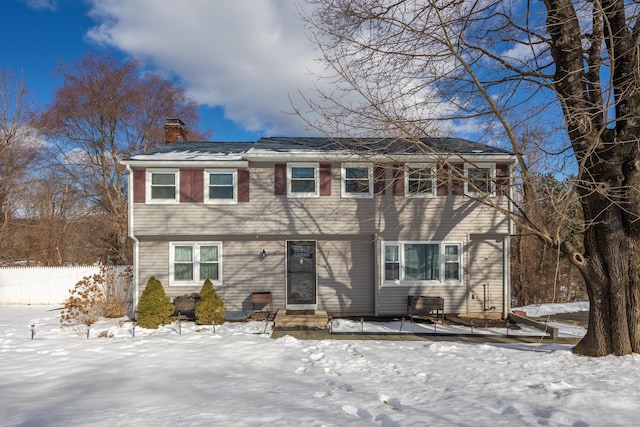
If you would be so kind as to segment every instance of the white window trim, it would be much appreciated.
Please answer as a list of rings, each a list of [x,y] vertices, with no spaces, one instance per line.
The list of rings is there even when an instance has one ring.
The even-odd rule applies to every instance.
[[[319,197],[320,178],[319,175],[319,163],[313,163],[287,163],[287,197],[294,198],[308,198]],[[315,190],[313,193],[309,192],[302,193],[300,192],[295,192],[295,193],[291,191],[292,175],[292,168],[296,168],[294,167],[312,168],[314,169],[315,185]]]
[[[486,163],[470,164],[466,163],[464,167],[465,178],[464,185],[464,189],[465,195],[478,198],[479,197],[489,196],[491,197],[495,196],[496,192],[496,187],[495,183],[496,175],[496,167],[495,163]],[[469,184],[469,177],[468,170],[470,169],[489,169],[490,179],[489,183],[490,187],[490,191],[486,194],[480,193],[471,188]]]
[[[464,284],[463,243],[458,241],[385,241],[381,246],[382,252],[381,261],[382,286],[460,286]],[[405,274],[405,258],[404,244],[424,244],[439,245],[439,264],[440,280],[407,280],[404,278]],[[460,280],[445,279],[445,246],[454,246],[458,246],[459,260],[459,273]],[[386,280],[385,275],[385,266],[386,262],[385,253],[387,246],[398,246],[399,270],[399,280]]]
[[[409,164],[405,165],[405,172],[404,177],[405,181],[404,185],[405,193],[405,197],[416,198],[435,198],[437,195],[436,168],[435,164],[427,163],[416,163],[414,164]],[[411,193],[409,190],[409,179],[410,169],[425,169],[428,168],[431,170],[431,181],[432,183],[431,192],[427,193]]]
[[[238,196],[238,188],[237,169],[205,169],[204,180],[204,204],[237,204]],[[209,195],[210,179],[210,175],[215,174],[224,174],[232,174],[233,195],[233,199],[226,199],[210,198]]]
[[[341,198],[369,198],[373,197],[373,183],[373,166],[368,164],[358,163],[345,163],[341,165]],[[369,184],[367,193],[351,193],[346,191],[346,168],[357,168],[362,169],[367,168],[368,178]]]
[[[169,286],[201,286],[204,281],[200,281],[199,269],[200,259],[200,246],[218,246],[218,279],[216,280],[211,279],[214,286],[221,285],[223,274],[223,263],[222,242],[170,242],[169,247]],[[194,250],[193,253],[194,257],[193,261],[194,267],[192,281],[183,281],[174,279],[175,269],[175,246],[192,246]]]
[[[172,169],[169,168],[165,169],[147,169],[146,172],[145,184],[146,202],[148,204],[175,204],[179,203],[180,191],[180,176],[179,169]],[[152,174],[175,174],[175,199],[152,199]]]

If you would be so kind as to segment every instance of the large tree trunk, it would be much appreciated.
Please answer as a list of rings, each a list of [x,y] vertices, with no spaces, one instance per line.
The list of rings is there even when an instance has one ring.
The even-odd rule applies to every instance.
[[[585,36],[589,42],[588,50],[582,48],[582,36],[574,2],[570,0],[544,0],[547,10],[547,29],[551,38],[550,49],[555,62],[554,88],[561,102],[569,136],[579,167],[577,186],[585,219],[584,254],[580,254],[565,244],[565,252],[579,269],[586,282],[590,303],[589,327],[586,336],[575,348],[576,353],[592,356],[601,356],[613,353],[619,355],[640,351],[640,309],[638,253],[640,240],[640,153],[638,145],[640,133],[640,102],[638,58],[638,39],[640,35],[640,23],[629,26],[625,14],[625,0],[604,0],[594,3],[592,14],[592,31]],[[599,72],[607,63],[611,76],[611,82],[602,83]],[[614,114],[609,104],[612,94],[615,102]]]
[[[609,144],[608,150],[599,151],[597,157],[598,165],[589,165],[588,170],[598,174],[589,174],[589,180],[583,180],[578,187],[585,218],[584,254],[577,252],[568,245],[564,246],[565,252],[580,271],[585,280],[590,302],[588,333],[574,349],[576,353],[589,356],[620,355],[640,352],[640,226],[640,201],[638,196],[639,176],[637,168],[624,166],[636,163],[637,151],[633,143],[624,144],[618,141]]]
[[[640,350],[637,331],[633,337],[632,332],[638,328],[632,324],[637,321],[638,313],[638,305],[632,302],[629,284],[633,282],[630,265],[636,261],[624,255],[632,252],[630,248],[631,244],[628,238],[621,238],[620,233],[605,234],[611,227],[604,225],[592,227],[600,229],[588,232],[592,234],[600,234],[601,238],[592,243],[585,244],[593,247],[585,252],[585,259],[574,253],[575,260],[582,262],[581,271],[586,284],[590,303],[589,322],[587,332],[585,336],[573,350],[578,354],[593,356],[604,356],[610,354],[623,355]]]

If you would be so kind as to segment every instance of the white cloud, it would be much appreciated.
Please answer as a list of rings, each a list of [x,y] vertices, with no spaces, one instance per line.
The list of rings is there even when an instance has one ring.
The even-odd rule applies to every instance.
[[[58,4],[58,0],[24,0],[24,3],[30,8],[39,11],[45,10],[52,11],[56,11]]]
[[[311,76],[323,66],[316,61],[318,54],[305,32],[294,2],[287,0],[241,0],[227,1],[193,0],[177,2],[173,0],[93,0],[91,15],[99,24],[88,33],[93,41],[120,49],[144,64],[179,79],[196,100],[205,105],[223,107],[226,117],[247,130],[271,133],[301,134],[302,121],[292,113],[291,97],[301,104],[298,92],[311,93],[315,77]]]

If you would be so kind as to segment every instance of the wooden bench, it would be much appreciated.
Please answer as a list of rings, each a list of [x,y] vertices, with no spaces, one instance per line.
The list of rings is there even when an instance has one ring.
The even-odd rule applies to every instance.
[[[267,291],[262,292],[252,292],[250,296],[250,300],[252,312],[259,311],[265,311],[264,309],[268,306],[270,308],[266,311],[271,312],[273,311],[272,306],[272,293]]]
[[[407,314],[413,323],[413,316],[417,314],[432,314],[435,310],[436,320],[437,320],[439,315],[444,324],[444,299],[441,297],[437,297],[418,295],[407,295]]]
[[[251,310],[230,310],[226,311],[223,317],[225,321],[236,322],[245,321],[250,318],[258,318],[266,320],[272,320],[275,316],[272,307],[272,296],[271,292],[265,291],[260,292],[253,292],[250,294],[249,301],[251,305]]]

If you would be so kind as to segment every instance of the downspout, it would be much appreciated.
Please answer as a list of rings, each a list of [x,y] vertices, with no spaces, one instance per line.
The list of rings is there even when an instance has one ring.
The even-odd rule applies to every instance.
[[[503,319],[507,319],[510,311],[511,311],[511,284],[510,280],[511,276],[510,240],[510,236],[515,234],[515,229],[516,225],[513,217],[509,216],[508,219],[508,227],[507,234],[503,241],[503,261],[504,265],[503,270]],[[511,164],[509,168],[509,212],[513,212],[515,208],[513,203],[514,197],[514,164]]]
[[[374,314],[377,318],[379,310],[378,304],[380,288],[381,278],[383,268],[380,264],[381,260],[380,255],[382,249],[380,244],[379,237],[378,233],[374,233],[374,268],[375,272],[374,277],[375,278],[374,283],[375,288],[374,295]]]
[[[139,300],[139,242],[134,233],[134,226],[133,179],[133,171],[128,163],[126,166],[129,176],[128,187],[128,235],[133,241],[133,282],[134,287],[133,302],[133,307],[132,305],[134,319],[135,319]]]
[[[503,269],[503,303],[502,318],[507,320],[510,310],[511,303],[510,298],[510,235],[505,235],[503,242],[503,262],[504,266]]]

